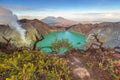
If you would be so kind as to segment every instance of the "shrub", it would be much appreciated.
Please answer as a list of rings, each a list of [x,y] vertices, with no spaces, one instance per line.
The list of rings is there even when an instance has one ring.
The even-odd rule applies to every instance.
[[[88,61],[86,64],[88,68],[93,69],[94,64],[93,63]]]
[[[114,79],[115,80],[120,80],[120,74],[117,74],[116,73],[115,68],[117,63],[118,64],[120,61],[120,60],[117,60],[107,59],[107,62],[106,67],[110,74]],[[119,69],[118,73],[120,72],[120,71]]]
[[[9,53],[9,55],[4,53],[0,53],[0,74],[4,79],[5,80],[70,80],[70,75],[69,77],[70,72],[70,68],[68,66],[66,61],[61,58],[60,58],[55,55],[51,55],[53,56],[44,53],[40,51],[31,51],[25,50],[22,52],[14,52],[14,53],[10,55]]]
[[[68,39],[57,39],[52,43],[52,47],[51,45],[53,51],[57,52],[58,53],[64,53],[68,51],[70,51],[74,48],[73,47],[69,41]]]

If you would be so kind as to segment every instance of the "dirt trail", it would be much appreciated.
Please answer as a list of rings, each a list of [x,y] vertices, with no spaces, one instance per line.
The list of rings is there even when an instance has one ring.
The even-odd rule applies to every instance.
[[[72,74],[71,75],[73,79],[71,80],[100,80],[100,76],[98,75],[93,75],[95,74],[94,71],[93,71],[86,67],[86,64],[83,58],[82,59],[80,54],[79,56],[79,52],[74,52],[74,54],[70,54],[66,56],[68,57],[64,58],[67,60],[72,71]]]
[[[79,56],[70,54],[67,58],[68,64],[69,62],[70,67],[72,70],[72,75],[74,80],[93,80],[95,79],[91,79],[90,73],[85,67],[82,62],[82,60]]]
[[[68,63],[72,71],[71,75],[72,79],[73,80],[113,80],[114,78],[114,76],[113,78],[103,65],[103,68],[99,67],[97,58],[96,58],[92,55],[86,56],[88,55],[83,55],[85,54],[78,51],[74,51],[72,52],[71,52],[67,54],[66,54],[61,58],[65,58],[63,59],[67,60]],[[116,60],[117,58],[120,59],[120,54],[114,54],[113,56]]]

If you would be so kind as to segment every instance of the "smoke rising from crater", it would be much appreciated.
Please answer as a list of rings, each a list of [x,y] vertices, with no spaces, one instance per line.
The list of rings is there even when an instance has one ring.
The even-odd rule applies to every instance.
[[[22,26],[18,23],[18,19],[16,15],[15,15],[9,10],[5,8],[0,6],[0,24],[8,25],[12,28],[10,29],[14,29],[18,32],[19,32],[20,35],[22,40],[26,42],[25,34],[26,30],[22,28]]]

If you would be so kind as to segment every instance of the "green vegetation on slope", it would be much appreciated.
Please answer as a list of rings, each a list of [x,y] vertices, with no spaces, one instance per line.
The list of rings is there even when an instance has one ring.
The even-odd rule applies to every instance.
[[[70,75],[69,77],[70,71],[70,69],[67,64],[66,60],[62,60],[64,59],[58,57],[55,55],[48,55],[40,51],[31,51],[25,50],[21,52],[15,52],[12,54],[7,54],[0,52],[0,75],[2,79],[3,77],[3,80],[70,80]]]

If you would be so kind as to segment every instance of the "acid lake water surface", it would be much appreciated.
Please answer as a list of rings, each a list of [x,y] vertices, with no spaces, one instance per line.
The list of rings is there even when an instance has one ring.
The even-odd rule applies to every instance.
[[[45,39],[41,41],[37,44],[38,47],[42,47],[51,46],[52,43],[57,39],[68,39],[69,41],[75,49],[82,49],[82,47],[86,42],[85,36],[81,34],[73,32],[65,31],[61,31],[63,32],[55,32],[49,33],[45,35],[44,36]],[[43,51],[48,53],[52,51],[51,50],[50,48],[42,48]],[[58,53],[61,54],[62,54],[66,52],[68,50],[63,50]]]

